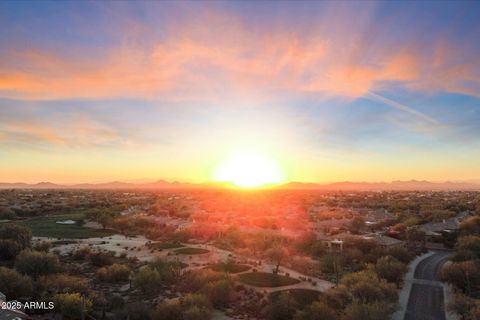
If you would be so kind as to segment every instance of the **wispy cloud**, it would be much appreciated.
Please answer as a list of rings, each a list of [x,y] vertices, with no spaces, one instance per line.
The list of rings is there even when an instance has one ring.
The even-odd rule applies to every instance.
[[[352,21],[353,12],[340,12],[334,17],[315,22],[308,36],[298,30],[280,26],[274,29],[253,28],[241,20],[235,13],[219,10],[204,10],[179,23],[168,20],[167,25],[137,22],[133,42],[130,22],[124,27],[129,29],[127,41],[94,51],[81,51],[73,56],[37,48],[22,51],[17,48],[3,48],[3,58],[0,64],[0,96],[19,99],[50,99],[132,97],[149,99],[196,100],[214,100],[226,95],[230,97],[250,95],[270,99],[280,92],[295,96],[310,93],[326,96],[360,97],[370,92],[402,87],[417,91],[438,91],[457,92],[470,95],[480,95],[480,72],[478,59],[457,59],[462,51],[443,41],[432,49],[417,43],[393,46],[381,37],[374,43],[361,31],[330,27],[338,25],[338,21]],[[166,31],[160,36],[152,36],[152,31],[162,27]],[[383,101],[413,114],[407,107]],[[372,17],[365,15],[363,25],[368,25]]]
[[[368,92],[365,96],[373,100],[381,102],[389,106],[399,110],[410,114],[421,120],[426,122],[437,126],[440,125],[440,122],[429,116],[413,108],[406,105],[390,99],[376,93],[372,92]]]

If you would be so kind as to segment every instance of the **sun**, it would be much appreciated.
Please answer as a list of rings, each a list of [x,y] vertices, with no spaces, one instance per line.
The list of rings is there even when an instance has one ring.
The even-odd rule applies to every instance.
[[[254,188],[266,185],[284,182],[285,179],[283,171],[277,163],[271,158],[263,154],[254,152],[240,152],[242,153],[237,153],[224,160],[217,168],[214,173],[213,180],[220,182],[228,182],[242,188]]]

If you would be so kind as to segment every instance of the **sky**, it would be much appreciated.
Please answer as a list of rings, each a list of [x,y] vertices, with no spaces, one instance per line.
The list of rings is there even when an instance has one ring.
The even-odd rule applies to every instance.
[[[252,152],[265,155],[281,167],[287,180],[317,182],[350,181],[385,181],[415,179],[436,181],[480,179],[480,2],[438,1],[405,2],[329,1],[263,1],[179,1],[175,2],[67,1],[1,1],[0,9],[0,181],[75,183],[161,179],[195,182],[209,181],[222,162],[238,152]]]

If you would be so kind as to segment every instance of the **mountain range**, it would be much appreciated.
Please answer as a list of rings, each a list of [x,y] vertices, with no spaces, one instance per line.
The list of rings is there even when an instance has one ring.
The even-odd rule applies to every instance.
[[[277,185],[269,186],[270,189],[307,190],[338,190],[349,191],[396,190],[401,191],[416,190],[420,191],[475,190],[480,190],[480,183],[476,181],[454,182],[434,182],[426,181],[411,180],[407,181],[377,182],[351,182],[347,181],[323,184],[317,183],[293,182]],[[0,189],[148,189],[152,190],[157,189],[211,189],[232,188],[231,184],[207,182],[209,183],[198,183],[170,182],[163,180],[159,180],[154,182],[146,182],[140,183],[116,181],[107,183],[60,184],[48,182],[42,182],[31,184],[19,182],[19,183],[0,183]]]

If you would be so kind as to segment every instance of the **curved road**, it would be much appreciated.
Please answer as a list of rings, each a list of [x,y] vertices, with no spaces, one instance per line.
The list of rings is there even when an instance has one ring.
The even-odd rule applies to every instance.
[[[440,271],[444,263],[448,260],[449,252],[439,251],[421,261],[417,266],[414,273],[414,280],[408,302],[404,320],[446,320],[444,306],[444,290],[443,285],[440,281]]]

